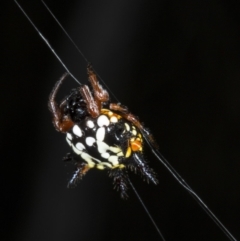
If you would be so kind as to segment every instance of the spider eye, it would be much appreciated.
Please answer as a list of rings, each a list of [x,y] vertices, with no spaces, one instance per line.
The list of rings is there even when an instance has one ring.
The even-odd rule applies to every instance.
[[[88,114],[86,107],[79,107],[75,109],[74,109],[71,114],[70,113],[72,120],[73,118],[73,121],[77,122],[82,120],[85,119],[85,118]]]

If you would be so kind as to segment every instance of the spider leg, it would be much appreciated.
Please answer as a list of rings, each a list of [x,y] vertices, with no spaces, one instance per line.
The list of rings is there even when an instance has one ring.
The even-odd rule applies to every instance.
[[[101,106],[102,102],[107,102],[109,99],[109,95],[108,93],[100,84],[95,73],[94,72],[92,66],[89,64],[87,68],[88,77],[90,82],[93,89],[94,94],[94,98],[96,102],[100,109],[101,109]]]
[[[100,108],[99,106],[94,99],[88,86],[87,85],[83,85],[85,86],[80,87],[80,92],[82,96],[86,103],[88,112],[93,118],[95,118],[100,115],[101,106]]]
[[[145,128],[141,122],[139,121],[138,117],[129,112],[127,107],[123,106],[119,104],[113,103],[110,104],[110,109],[115,111],[120,112],[123,117],[134,124],[134,125],[138,127],[144,136],[147,137],[147,138],[154,147],[158,149],[158,146],[153,137],[149,129]]]
[[[86,174],[89,169],[89,167],[87,163],[83,162],[77,164],[77,168],[68,184],[68,187],[74,187],[77,183],[77,182],[81,180],[84,175]]]
[[[151,181],[152,182],[156,185],[158,184],[158,181],[156,177],[156,173],[154,172],[152,168],[150,168],[144,159],[143,155],[139,152],[134,152],[133,155],[133,161],[127,166],[133,171],[138,172],[145,178],[147,182]]]
[[[98,117],[100,114],[103,102],[107,102],[109,100],[109,96],[107,91],[101,86],[97,78],[97,77],[92,68],[91,65],[88,65],[87,70],[89,80],[93,89],[93,96],[88,86],[86,85],[80,87],[80,92],[87,105],[88,113],[94,118]]]
[[[51,112],[53,116],[53,123],[57,131],[63,132],[64,133],[68,131],[73,125],[73,123],[68,116],[63,115],[61,109],[58,105],[55,99],[56,97],[56,95],[62,83],[66,78],[68,74],[66,72],[55,85],[50,95],[48,105]]]
[[[122,199],[127,199],[128,197],[127,193],[128,187],[128,176],[125,170],[118,168],[114,168],[116,169],[111,169],[109,172],[109,176],[113,178],[113,182],[114,188],[115,189],[118,191],[120,191],[120,195]]]
[[[111,103],[110,105],[110,109],[117,111],[121,113],[129,114],[129,111],[127,107],[122,105],[119,103]]]

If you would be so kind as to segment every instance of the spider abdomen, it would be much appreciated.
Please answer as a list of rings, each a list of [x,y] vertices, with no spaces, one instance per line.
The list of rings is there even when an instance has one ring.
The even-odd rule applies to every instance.
[[[132,155],[132,151],[140,151],[142,148],[142,138],[140,132],[133,125],[126,121],[119,115],[107,109],[103,109],[101,115],[96,118],[88,117],[79,123],[75,124],[71,130],[67,134],[66,140],[72,148],[74,152],[78,155],[88,164],[89,168],[95,167],[102,170],[106,168],[110,169],[119,168],[125,168],[126,160]]]

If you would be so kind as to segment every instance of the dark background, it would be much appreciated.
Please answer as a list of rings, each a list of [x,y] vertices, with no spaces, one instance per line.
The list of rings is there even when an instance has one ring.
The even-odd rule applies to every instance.
[[[200,196],[223,223],[236,237],[240,238],[239,224],[240,220],[239,204],[240,192],[240,124],[240,34],[239,30],[240,18],[237,1],[103,1],[56,1],[46,0],[52,10],[117,98],[142,120],[152,131],[160,147],[161,152]],[[128,201],[121,200],[118,193],[112,189],[112,182],[105,171],[91,170],[75,189],[67,189],[66,186],[74,167],[63,163],[62,158],[69,150],[64,136],[54,130],[47,104],[49,94],[54,84],[65,71],[12,0],[7,2],[1,13],[3,28],[1,32],[1,106],[1,210],[1,232],[5,240],[31,241],[122,240],[161,240],[133,192],[129,191],[130,197]],[[226,240],[228,239],[188,194],[146,148],[146,158],[158,174],[159,185],[146,184],[137,176],[131,174],[131,179],[150,212],[167,240]],[[86,64],[40,2],[19,1],[23,7],[75,76],[83,83],[87,83]],[[59,101],[77,85],[70,77],[64,84],[58,96]]]

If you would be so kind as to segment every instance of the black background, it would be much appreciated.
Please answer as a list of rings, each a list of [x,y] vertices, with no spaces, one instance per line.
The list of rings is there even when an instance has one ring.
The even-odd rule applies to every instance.
[[[152,131],[160,147],[161,152],[200,196],[223,223],[236,237],[240,237],[239,227],[240,167],[240,49],[239,14],[237,1],[93,1],[48,1],[49,6],[117,98],[142,120]],[[161,240],[133,192],[129,191],[130,197],[128,201],[121,200],[118,193],[113,190],[111,180],[104,171],[92,170],[75,189],[67,189],[66,185],[74,167],[63,163],[62,158],[69,150],[64,136],[54,130],[47,104],[49,94],[54,84],[65,71],[12,0],[1,10],[3,28],[1,35],[1,116],[1,208],[3,212],[1,215],[3,240],[33,241],[120,240]],[[146,184],[137,176],[131,174],[131,179],[150,212],[167,240],[228,240],[225,236],[188,194],[146,148],[146,157],[150,164],[158,173],[159,185]],[[72,72],[83,83],[87,83],[86,64],[40,2],[21,1],[20,3]],[[70,77],[64,84],[58,97],[59,102],[76,84]]]

